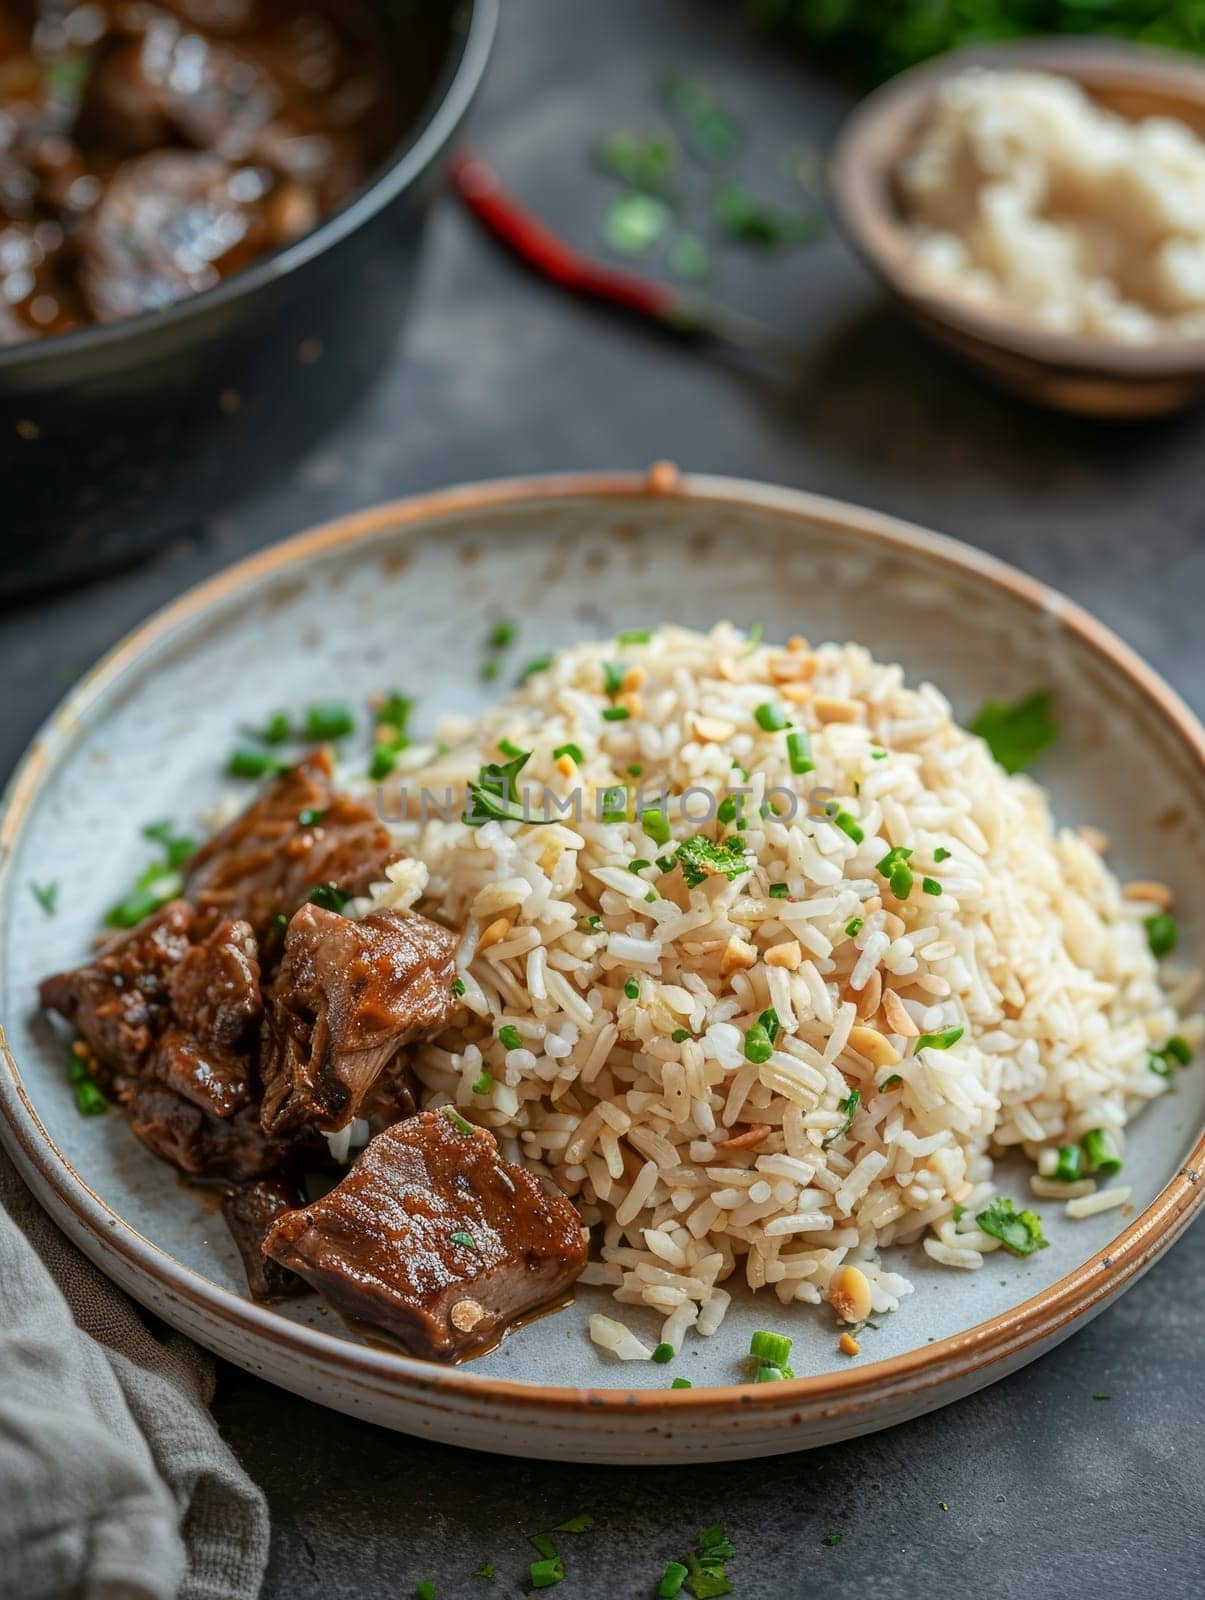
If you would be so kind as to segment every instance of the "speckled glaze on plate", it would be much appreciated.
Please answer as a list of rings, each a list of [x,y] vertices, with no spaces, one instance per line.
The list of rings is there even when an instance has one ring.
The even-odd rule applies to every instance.
[[[978,552],[886,517],[796,492],[657,469],[648,475],[595,475],[469,486],[361,513],[261,553],[185,596],[126,639],[73,690],[31,748],[10,787],[0,827],[0,1133],[31,1187],[63,1228],[113,1279],[162,1318],[245,1368],[323,1403],[417,1435],[523,1456],[632,1463],[733,1459],[804,1448],[899,1422],[988,1384],[1050,1348],[1132,1283],[1187,1225],[1205,1194],[1205,1072],[1195,1066],[1133,1126],[1126,1161],[1133,1208],[1074,1224],[1043,1202],[1052,1247],[1025,1262],[994,1257],[975,1275],[935,1267],[919,1250],[891,1252],[917,1290],[865,1337],[859,1359],[843,1357],[828,1313],[740,1295],[715,1338],[690,1340],[674,1366],[617,1362],[588,1343],[586,1316],[613,1304],[604,1290],[580,1290],[575,1307],[529,1324],[484,1359],[449,1371],[362,1343],[313,1299],[277,1311],[249,1303],[223,1221],[135,1141],[119,1117],[79,1118],[65,1080],[62,1044],[34,1011],[37,978],[82,956],[102,913],[148,858],[138,825],[163,816],[189,822],[231,788],[219,770],[237,729],[278,706],[395,687],[420,697],[420,725],[449,710],[476,712],[499,690],[480,679],[486,632],[502,616],[522,619],[507,665],[579,639],[670,620],[705,628],[720,618],[763,623],[768,638],[857,639],[943,687],[965,717],[988,695],[1013,697],[1041,684],[1056,690],[1063,739],[1039,769],[1062,819],[1104,828],[1121,875],[1164,878],[1183,890],[1182,954],[1199,964],[1205,932],[1196,891],[1205,880],[1205,731],[1184,704],[1114,636],[1061,596]],[[765,1324],[794,1337],[794,1382],[742,1384],[750,1330]],[[46,918],[28,885],[59,881],[59,914]],[[657,1322],[625,1307],[623,1317],[649,1338]],[[1005,1168],[1005,1186],[1021,1197],[1025,1174]],[[693,1389],[671,1391],[671,1376],[689,1376]]]

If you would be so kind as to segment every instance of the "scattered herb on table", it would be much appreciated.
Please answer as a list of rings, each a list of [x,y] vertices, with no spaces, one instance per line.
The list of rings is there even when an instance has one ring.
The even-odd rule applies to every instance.
[[[495,624],[488,635],[487,642],[489,648],[495,650],[506,649],[513,641],[516,634],[516,626],[512,621],[502,620]]]
[[[834,1532],[826,1535],[823,1542],[828,1546],[833,1547],[842,1543],[844,1535],[839,1532]]]
[[[1018,1212],[1011,1198],[1000,1196],[975,1217],[977,1224],[984,1233],[999,1240],[1010,1253],[1019,1256],[1028,1256],[1049,1245],[1042,1231],[1041,1220],[1036,1213],[1028,1209]]]
[[[1103,1392],[1094,1392],[1091,1397],[1095,1401],[1108,1401],[1113,1398],[1110,1394]]]
[[[487,1579],[493,1579],[495,1575],[495,1569],[492,1562],[486,1562],[473,1571],[472,1576]]]
[[[42,885],[31,882],[29,886],[32,894],[47,916],[52,917],[56,914],[59,886],[57,882],[52,882]]]
[[[1038,690],[1014,704],[992,700],[985,702],[968,726],[970,732],[984,739],[998,763],[1010,775],[1029,767],[1039,755],[1057,740],[1059,731],[1051,715],[1052,695],[1049,690]]]
[[[645,254],[661,239],[672,221],[673,214],[666,202],[646,193],[631,189],[613,201],[604,218],[603,236],[607,246],[618,253],[632,256]]]
[[[603,169],[631,190],[659,195],[667,193],[678,164],[678,148],[675,139],[666,132],[641,133],[628,129],[617,129],[603,136],[596,147],[596,156]]]
[[[802,211],[781,205],[761,195],[744,182],[730,181],[719,186],[711,199],[716,220],[731,239],[764,249],[773,250],[818,239],[824,232],[823,216],[816,210]]]
[[[659,75],[658,89],[663,101],[678,120],[694,153],[707,163],[718,165],[727,162],[740,152],[746,141],[745,129],[740,121],[722,102],[712,87],[705,82],[671,69]]]
[[[578,1534],[591,1530],[595,1525],[595,1520],[590,1514],[578,1514],[553,1527],[552,1532]]]

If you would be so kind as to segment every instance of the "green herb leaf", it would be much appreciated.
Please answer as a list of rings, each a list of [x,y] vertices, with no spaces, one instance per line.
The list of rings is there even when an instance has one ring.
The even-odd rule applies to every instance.
[[[983,1232],[999,1240],[1010,1253],[1019,1256],[1027,1256],[1049,1245],[1042,1232],[1041,1219],[1031,1210],[1018,1211],[1009,1197],[998,1197],[983,1211],[976,1215],[976,1222]]]
[[[604,721],[617,722],[628,720],[631,714],[627,707],[613,705],[604,708],[601,714]]]
[[[692,1387],[691,1380],[680,1377],[675,1377],[671,1384],[671,1389],[688,1389]]]
[[[461,1230],[451,1232],[450,1238],[452,1242],[464,1248],[469,1249],[479,1254],[480,1250],[471,1233]]]
[[[521,669],[517,681],[521,684],[534,674],[548,669],[552,662],[552,657],[549,653],[532,659]]]
[[[666,1364],[674,1359],[676,1353],[672,1344],[665,1342],[659,1342],[652,1353],[652,1360],[658,1364]]]
[[[466,986],[461,978],[455,977],[451,983],[451,990],[453,994],[459,998],[464,996],[466,992]]]
[[[57,882],[51,882],[45,885],[41,885],[31,882],[29,886],[32,894],[47,916],[52,918],[56,913],[59,887]]]
[[[670,1036],[672,1042],[679,1043],[687,1041],[690,1037],[690,1033],[688,1029],[680,1028],[673,1031]]]
[[[1051,715],[1052,693],[1041,689],[1014,704],[991,700],[985,702],[969,725],[969,731],[984,739],[998,763],[1010,775],[1029,766],[1042,752],[1056,741],[1059,730]]]
[[[694,153],[709,164],[723,164],[739,153],[745,142],[745,131],[739,120],[723,105],[709,84],[670,69],[660,75],[658,87],[663,100],[679,120]]]
[[[684,1580],[688,1577],[689,1568],[681,1563],[672,1561],[667,1564],[658,1586],[657,1594],[658,1600],[674,1600],[680,1595]],[[689,1386],[688,1380],[675,1379],[673,1387]]]
[[[229,756],[225,770],[230,777],[257,780],[267,776],[278,776],[290,770],[289,763],[277,760],[265,752],[246,748],[236,748]]]

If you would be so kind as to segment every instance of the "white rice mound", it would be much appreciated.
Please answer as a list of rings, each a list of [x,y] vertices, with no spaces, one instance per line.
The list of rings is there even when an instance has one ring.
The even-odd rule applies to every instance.
[[[1127,900],[1096,849],[1074,831],[1056,830],[1045,793],[1026,777],[1008,777],[933,686],[905,687],[901,667],[876,663],[861,645],[754,645],[726,623],[706,635],[667,625],[639,644],[611,640],[567,649],[484,716],[456,746],[405,776],[408,789],[463,790],[484,764],[507,760],[502,742],[533,752],[521,779],[533,792],[584,793],[581,822],[409,821],[400,828],[410,853],[376,894],[377,905],[416,906],[466,930],[458,959],[468,1021],[414,1052],[428,1105],[450,1104],[495,1132],[505,1155],[547,1174],[601,1230],[601,1250],[584,1281],[613,1285],[616,1301],[656,1309],[676,1351],[690,1326],[707,1336],[721,1324],[735,1275],[784,1302],[819,1302],[839,1268],[856,1264],[869,1279],[874,1312],[893,1311],[912,1286],[879,1261],[884,1246],[921,1240],[937,1262],[974,1269],[997,1244],[973,1220],[994,1191],[992,1154],[1019,1146],[1030,1156],[1107,1128],[1121,1147],[1128,1118],[1169,1086],[1147,1063],[1173,1033],[1200,1040],[1200,1019],[1184,1022],[1163,990],[1141,923],[1153,906]],[[673,841],[660,844],[634,819],[594,821],[595,792],[620,784],[646,795],[746,787],[745,831],[670,814]],[[744,839],[748,870],[688,885],[655,863],[698,832]],[[763,732],[754,710],[769,703],[810,736],[814,772],[792,774],[785,731]],[[891,846],[908,847],[915,886],[901,903],[875,867]],[[744,1033],[771,1007],[782,1027],[768,1061],[746,1060]],[[825,793],[789,820],[760,811],[769,790]],[[916,1049],[917,1036],[963,1029],[952,1047]],[[857,820],[861,843],[823,814],[825,803]],[[624,663],[624,686],[608,694],[603,664]],[[569,743],[582,752],[578,763],[552,752]],[[845,1131],[851,1088],[861,1096]]]

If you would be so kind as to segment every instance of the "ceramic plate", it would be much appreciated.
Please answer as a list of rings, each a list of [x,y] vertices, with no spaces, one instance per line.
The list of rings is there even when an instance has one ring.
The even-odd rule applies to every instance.
[[[1133,1282],[1187,1224],[1205,1193],[1195,1174],[1205,1155],[1205,1073],[1194,1067],[1134,1125],[1126,1157],[1133,1208],[1072,1224],[1047,1205],[1051,1248],[1025,1261],[995,1256],[975,1275],[935,1267],[918,1249],[893,1253],[917,1291],[864,1338],[861,1358],[841,1356],[828,1314],[739,1296],[717,1337],[690,1340],[675,1367],[694,1387],[671,1392],[665,1367],[614,1361],[588,1342],[586,1316],[613,1304],[604,1290],[581,1290],[574,1308],[526,1326],[489,1356],[450,1371],[361,1343],[313,1298],[277,1311],[249,1303],[225,1225],[134,1139],[120,1117],[80,1118],[66,1081],[62,1045],[34,1012],[37,979],[82,957],[100,918],[147,860],[138,824],[162,817],[191,820],[231,789],[220,768],[240,723],[259,723],[272,708],[396,687],[417,695],[423,722],[449,711],[477,712],[498,689],[480,680],[486,633],[498,616],[524,617],[511,661],[629,626],[761,621],[769,638],[857,639],[945,689],[964,718],[987,696],[1016,697],[1039,685],[1055,690],[1063,738],[1040,767],[1062,819],[1104,828],[1118,872],[1197,887],[1205,878],[1205,733],[1185,705],[1113,636],[1060,596],[977,552],[879,515],[785,490],[666,472],[473,486],[359,514],[260,554],[184,597],[134,633],[76,687],[35,743],[12,783],[0,832],[0,1015],[7,1038],[0,1065],[3,1138],[37,1195],[81,1248],[140,1302],[225,1357],[318,1401],[415,1434],[523,1455],[646,1463],[754,1456],[819,1444],[900,1421],[992,1382],[1050,1347]],[[764,1322],[794,1337],[794,1382],[741,1385],[750,1331]],[[1181,939],[1188,961],[1201,960],[1205,919],[1188,891]],[[46,917],[28,885],[60,883],[58,915]],[[657,1323],[626,1307],[623,1315],[652,1343]],[[1021,1198],[1025,1174],[1005,1168],[1005,1185]]]

